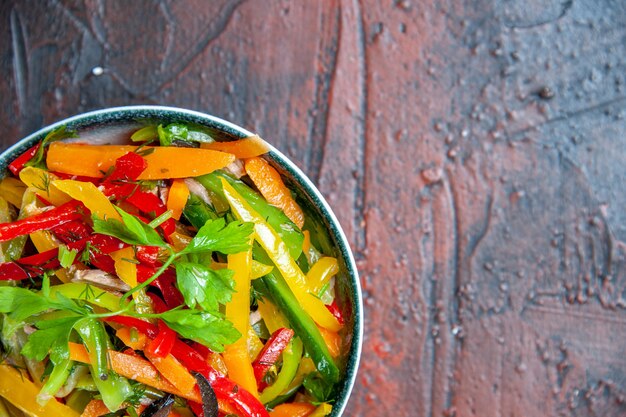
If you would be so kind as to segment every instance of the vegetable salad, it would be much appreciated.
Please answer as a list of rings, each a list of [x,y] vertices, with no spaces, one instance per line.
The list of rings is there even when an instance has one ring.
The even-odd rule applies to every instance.
[[[241,416],[324,416],[330,414],[335,386],[340,377],[342,313],[334,299],[334,277],[339,271],[321,227],[300,207],[278,173],[263,157],[270,147],[257,136],[226,142],[214,141],[215,133],[197,126],[176,123],[145,126],[132,134],[127,145],[82,144],[76,134],[62,126],[9,164],[7,175],[0,181],[0,319],[1,325],[0,416]]]

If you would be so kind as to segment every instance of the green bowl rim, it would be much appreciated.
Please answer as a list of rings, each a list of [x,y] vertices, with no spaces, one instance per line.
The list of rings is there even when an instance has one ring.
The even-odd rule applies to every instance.
[[[338,395],[330,417],[340,417],[345,409],[355,383],[361,355],[363,336],[363,302],[358,270],[348,241],[333,211],[313,182],[285,155],[270,144],[270,158],[295,178],[298,184],[319,210],[327,223],[333,241],[339,248],[350,278],[354,316],[354,323],[350,350],[346,359],[345,374],[340,386]],[[25,137],[0,153],[0,172],[5,170],[9,162],[40,140],[51,130],[64,125],[77,129],[100,123],[112,123],[131,120],[167,117],[173,119],[182,117],[189,121],[216,128],[236,137],[245,137],[254,134],[247,130],[223,119],[201,112],[176,107],[149,105],[135,105],[100,109],[79,114],[48,125]]]

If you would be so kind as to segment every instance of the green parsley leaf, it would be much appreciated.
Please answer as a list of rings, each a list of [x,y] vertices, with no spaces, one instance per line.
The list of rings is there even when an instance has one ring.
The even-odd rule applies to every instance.
[[[29,166],[41,168],[46,168],[45,157],[45,148],[51,143],[60,140],[68,138],[79,137],[75,131],[67,130],[67,127],[64,125],[48,133],[42,141],[39,147],[37,152],[24,166]]]
[[[222,352],[224,349],[224,345],[231,344],[240,338],[241,334],[233,327],[232,323],[218,316],[205,311],[193,310],[180,310],[172,310],[162,313],[159,317],[170,327],[184,338],[193,340],[206,346],[216,352]]]
[[[314,372],[309,374],[305,377],[303,381],[303,385],[308,393],[318,402],[326,402],[330,400],[332,396],[333,389],[333,385],[326,382],[318,372]]]
[[[165,126],[158,124],[157,130],[159,139],[161,146],[170,146],[173,141],[177,140],[188,141],[189,131],[186,125],[178,123],[173,123]]]
[[[60,264],[63,268],[67,268],[72,265],[79,251],[70,249],[65,245],[61,244],[59,247],[58,257]]]
[[[144,223],[134,216],[128,213],[116,206],[116,209],[122,218],[122,222],[116,219],[100,219],[93,215],[94,231],[98,233],[115,237],[131,245],[143,245],[164,247],[168,245],[162,239],[156,230]]]
[[[176,262],[175,264],[178,288],[183,295],[186,305],[193,309],[197,305],[208,311],[218,311],[220,303],[224,304],[230,301],[234,290],[233,271],[227,269],[215,270],[201,264],[188,262]]]
[[[21,354],[37,361],[41,361],[50,353],[51,360],[56,364],[65,359],[69,359],[69,348],[68,343],[70,334],[74,326],[81,318],[80,316],[74,316],[52,320],[43,320],[36,323],[38,330],[31,334],[27,342],[22,349]]]
[[[47,310],[51,307],[51,301],[36,293],[27,289],[18,287],[0,287],[0,313],[9,313],[9,317],[13,320],[21,322],[33,316],[41,313]]]
[[[243,223],[239,221],[233,221],[227,224],[223,218],[218,218],[213,220],[207,220],[205,224],[199,229],[196,235],[187,246],[179,253],[184,254],[212,251],[217,251],[226,254],[230,254],[242,252],[248,250],[251,244],[250,237],[254,229],[253,223]]]

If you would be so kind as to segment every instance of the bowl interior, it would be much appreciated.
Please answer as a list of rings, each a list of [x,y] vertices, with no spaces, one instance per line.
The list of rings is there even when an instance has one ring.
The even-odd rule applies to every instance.
[[[336,417],[342,415],[354,383],[360,358],[363,329],[362,299],[357,269],[347,240],[335,216],[319,191],[300,169],[281,153],[272,147],[269,156],[270,163],[281,173],[287,184],[296,193],[296,199],[308,216],[312,216],[323,230],[311,231],[312,236],[316,235],[322,250],[338,259],[340,270],[336,280],[336,292],[338,304],[347,320],[341,334],[344,345],[344,354],[340,361],[343,373],[343,377],[338,385],[337,394],[331,416]],[[132,106],[106,109],[83,114],[63,120],[40,130],[23,139],[0,154],[0,172],[4,172],[11,161],[39,141],[43,139],[48,132],[63,125],[79,133],[79,140],[100,143],[120,142],[126,140],[132,131],[152,120],[162,123],[181,122],[200,124],[211,131],[218,140],[232,140],[251,135],[248,131],[231,123],[209,115],[182,109],[156,106]]]

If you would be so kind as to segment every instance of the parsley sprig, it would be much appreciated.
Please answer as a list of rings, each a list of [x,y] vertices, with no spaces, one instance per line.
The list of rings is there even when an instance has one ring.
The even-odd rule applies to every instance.
[[[94,218],[94,232],[112,236],[132,245],[158,246],[170,254],[158,270],[148,279],[125,293],[119,303],[123,307],[131,296],[149,285],[171,267],[175,268],[178,287],[182,294],[186,305],[191,310],[175,310],[158,316],[183,336],[198,341],[218,350],[223,349],[224,340],[236,340],[239,335],[229,322],[225,321],[219,311],[219,305],[230,301],[234,290],[233,272],[229,270],[217,270],[193,261],[200,255],[209,255],[213,252],[228,254],[238,253],[246,250],[250,247],[253,224],[234,221],[228,223],[222,218],[209,220],[198,230],[196,235],[185,248],[178,252],[165,242],[154,228],[159,222],[145,224],[134,216],[116,207],[122,220]],[[200,331],[208,326],[214,328],[217,335],[224,334],[230,336],[218,341],[209,331]]]
[[[86,322],[92,323],[103,318],[119,315],[141,318],[152,318],[162,320],[182,337],[202,343],[214,351],[222,351],[225,345],[233,342],[241,336],[231,323],[225,319],[219,309],[220,305],[230,301],[234,286],[231,270],[214,270],[196,261],[200,258],[210,258],[211,252],[218,251],[225,254],[237,253],[249,248],[253,225],[236,221],[228,223],[222,218],[207,221],[187,246],[179,252],[165,242],[154,228],[121,209],[117,208],[122,220],[94,217],[94,232],[112,236],[132,245],[144,245],[161,247],[169,255],[161,267],[147,280],[124,294],[117,310],[102,313],[94,310],[90,301],[94,301],[99,297],[90,286],[77,297],[69,298],[60,290],[51,291],[49,278],[44,276],[41,292],[19,287],[0,287],[0,313],[5,313],[13,321],[33,324],[38,329],[32,334],[21,353],[36,360],[42,360],[49,354],[52,361],[58,363],[69,358],[68,342],[73,331]],[[132,294],[144,288],[159,277],[168,267],[175,267],[178,286],[189,309],[179,308],[161,313],[139,313],[133,300],[128,301]],[[62,248],[59,257],[62,263],[67,264],[77,256],[76,252]]]

